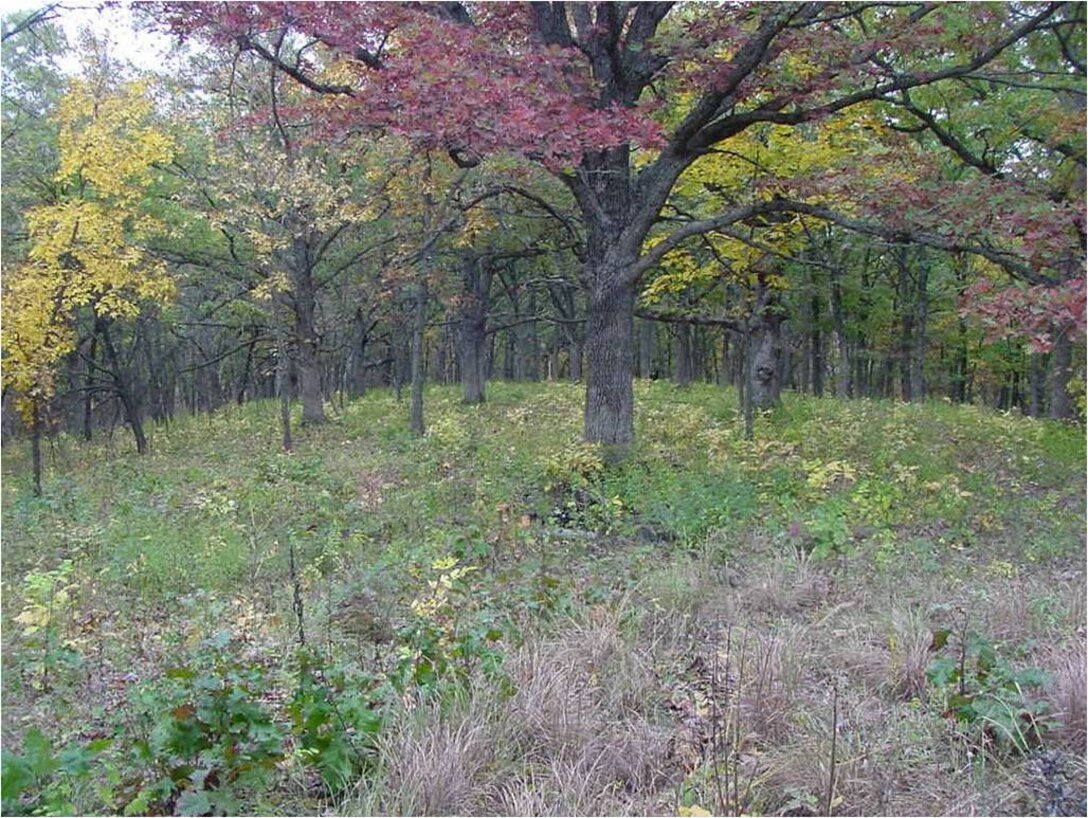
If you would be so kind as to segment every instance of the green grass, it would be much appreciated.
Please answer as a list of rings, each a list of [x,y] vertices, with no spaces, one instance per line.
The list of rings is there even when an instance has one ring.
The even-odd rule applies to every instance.
[[[994,779],[983,769],[968,789],[931,771],[983,757],[1018,790],[1000,797],[1033,798],[1028,759],[993,747],[978,725],[959,725],[953,739],[942,733],[938,691],[925,692],[925,650],[906,647],[960,615],[1011,662],[1048,667],[1083,646],[1085,439],[1082,429],[939,402],[921,404],[786,397],[781,408],[756,418],[756,440],[746,442],[734,392],[639,381],[636,385],[636,445],[627,460],[611,465],[579,440],[582,388],[570,385],[490,384],[488,404],[466,408],[453,387],[427,390],[427,436],[409,434],[406,405],[380,390],[333,412],[330,424],[297,430],[294,454],[278,452],[277,405],[258,402],[153,428],[150,456],[136,457],[124,436],[84,444],[62,436],[46,448],[45,497],[31,498],[27,446],[13,441],[3,450],[3,673],[5,749],[24,749],[35,726],[57,747],[108,735],[111,745],[78,775],[43,761],[37,778],[23,786],[25,809],[119,810],[133,800],[152,812],[205,801],[190,778],[172,796],[148,794],[154,771],[137,752],[143,734],[164,735],[163,711],[136,704],[168,695],[170,667],[223,667],[207,658],[210,638],[275,692],[262,703],[287,733],[276,774],[229,794],[243,807],[311,814],[338,803],[346,810],[389,810],[408,802],[396,776],[407,698],[425,695],[440,701],[468,685],[494,719],[523,718],[518,691],[528,683],[510,668],[610,611],[619,656],[656,668],[657,688],[646,681],[645,730],[683,731],[679,717],[662,705],[672,686],[695,684],[675,669],[727,633],[767,649],[773,636],[783,703],[760,680],[752,730],[751,804],[721,799],[719,767],[656,758],[667,773],[637,780],[626,803],[600,793],[595,808],[651,812],[695,805],[775,812],[814,795],[790,776],[788,759],[818,757],[826,691],[809,671],[786,673],[791,661],[842,679],[844,703],[867,728],[842,740],[862,743],[890,733],[904,703],[893,692],[918,683],[921,725],[908,750],[931,767],[925,798],[896,793],[901,808],[987,808]],[[309,645],[327,673],[366,674],[367,703],[386,715],[379,749],[320,744],[323,753],[345,752],[364,790],[313,785],[314,761],[285,706],[299,680],[296,605],[302,604]],[[877,809],[878,785],[856,770],[855,784],[842,784],[843,811]],[[482,766],[511,785],[526,780],[525,751],[515,740],[507,756]],[[1053,706],[1051,735],[1069,736],[1068,713]],[[794,723],[794,740],[776,726],[776,706]],[[63,587],[44,578],[71,559]],[[475,811],[498,810],[497,802],[472,802]],[[307,700],[318,720],[324,699]]]

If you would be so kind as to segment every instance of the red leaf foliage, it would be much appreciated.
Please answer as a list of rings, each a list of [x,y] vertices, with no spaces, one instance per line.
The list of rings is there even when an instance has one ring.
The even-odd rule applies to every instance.
[[[1055,340],[1063,335],[1075,340],[1084,339],[1086,330],[1086,280],[1083,274],[1058,286],[1000,287],[984,278],[967,289],[961,305],[961,314],[979,321],[985,329],[989,340],[994,341],[1007,337],[1024,338],[1036,352],[1048,352]]]
[[[331,131],[376,128],[400,134],[422,148],[464,149],[480,155],[506,150],[541,161],[553,169],[576,164],[584,152],[630,143],[649,147],[662,144],[661,128],[642,110],[599,102],[579,51],[536,43],[528,37],[530,8],[522,4],[486,5],[470,25],[435,14],[438,5],[390,3],[183,3],[164,4],[166,19],[176,33],[249,47],[261,37],[288,28],[320,42],[349,62],[353,74],[350,93],[314,98],[327,126]]]

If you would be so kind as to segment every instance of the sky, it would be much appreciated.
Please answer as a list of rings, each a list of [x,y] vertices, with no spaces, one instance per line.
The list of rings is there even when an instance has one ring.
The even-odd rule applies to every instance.
[[[162,70],[167,62],[166,56],[171,44],[170,38],[145,31],[137,31],[133,25],[130,0],[124,0],[121,5],[101,10],[95,3],[81,3],[75,0],[61,4],[60,15],[55,22],[63,28],[70,44],[74,46],[78,43],[80,30],[90,28],[97,36],[108,36],[111,43],[111,50],[115,57],[132,63],[138,68],[148,70]],[[0,11],[4,15],[17,11],[27,11],[41,8],[45,3],[35,3],[24,0],[0,0]],[[73,49],[71,54],[59,60],[59,67],[67,73],[78,73],[80,66],[77,52]]]

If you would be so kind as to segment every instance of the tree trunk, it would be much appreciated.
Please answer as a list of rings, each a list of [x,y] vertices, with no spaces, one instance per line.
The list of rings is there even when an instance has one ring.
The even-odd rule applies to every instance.
[[[589,442],[600,443],[613,449],[612,455],[620,455],[634,440],[632,362],[635,288],[631,285],[619,283],[601,274],[588,293],[588,308],[585,350],[587,374],[587,388],[584,415],[584,437]]]
[[[838,398],[846,398],[850,396],[852,390],[851,377],[851,364],[841,282],[841,272],[836,265],[831,274],[831,285],[830,306],[834,332],[835,346],[837,358],[836,365],[835,393]]]
[[[536,321],[532,319],[518,328],[518,356],[521,363],[520,368],[522,376],[525,380],[536,382],[540,381],[539,348]],[[536,313],[536,291],[530,290],[528,298],[527,313],[527,318],[532,318]]]
[[[42,420],[42,410],[38,400],[33,400],[31,427],[31,441],[33,484],[33,493],[35,497],[42,497],[42,461],[41,442],[43,421]]]
[[[653,321],[646,319],[638,319],[638,377],[649,380],[653,375],[653,363],[654,339],[656,328]]]
[[[741,400],[744,424],[744,435],[746,440],[754,440],[754,407],[752,398],[754,389],[754,346],[750,325],[742,337],[743,376],[740,381],[741,387]]]
[[[308,274],[297,276],[294,298],[295,323],[295,338],[297,350],[297,358],[296,363],[300,396],[303,408],[302,421],[303,425],[320,424],[326,421],[323,403],[319,349],[319,341],[316,330],[315,317],[316,306],[311,279]]]
[[[286,342],[281,334],[277,341],[276,389],[279,396],[282,440],[282,447],[284,452],[291,452],[293,448],[290,409],[290,397],[288,367],[288,354]]]
[[[97,334],[92,334],[89,344],[87,369],[84,384],[82,427],[83,439],[91,442],[93,428],[94,364],[97,354]]]
[[[928,340],[929,299],[928,294],[928,265],[926,257],[920,252],[916,254],[918,261],[917,269],[914,278],[915,290],[912,308],[914,313],[912,343],[910,349],[910,366],[911,392],[915,401],[925,400],[927,390],[925,375],[925,362]]]
[[[131,379],[128,375],[113,342],[109,329],[109,319],[101,317],[96,320],[96,326],[102,338],[114,383],[114,388],[122,404],[127,422],[134,436],[138,454],[148,454],[149,448],[142,424],[140,400]]]
[[[414,288],[412,326],[410,350],[411,364],[411,385],[410,428],[414,435],[423,436],[425,431],[423,408],[423,398],[425,374],[425,366],[423,346],[423,338],[426,326],[427,290],[425,283],[419,281]]]
[[[1063,333],[1057,339],[1052,349],[1051,354],[1050,403],[1049,414],[1051,418],[1064,420],[1075,417],[1075,409],[1073,399],[1068,388],[1072,375],[1072,360],[1073,348],[1067,334]]]
[[[1045,402],[1045,367],[1042,354],[1035,352],[1029,352],[1027,356],[1028,360],[1028,387],[1029,391],[1027,409],[1028,414],[1033,417],[1043,417]]]
[[[569,378],[571,382],[576,383],[582,381],[582,348],[576,340],[573,339],[568,342]]]
[[[681,323],[674,326],[674,383],[680,387],[688,387],[692,379],[693,360],[692,349],[692,328],[690,324]]]
[[[489,299],[491,273],[481,269],[479,260],[466,254],[462,261],[462,302],[459,331],[460,373],[464,404],[478,404],[485,402],[487,345],[486,327]]]
[[[767,409],[779,404],[782,386],[781,365],[783,353],[782,330],[782,317],[774,314],[767,314],[757,321],[750,334],[751,375],[749,380],[751,391],[751,405],[757,409]]]
[[[809,381],[812,393],[817,397],[822,397],[824,390],[824,370],[823,337],[820,327],[820,301],[818,296],[814,295],[811,300],[811,315],[812,325],[809,337]]]

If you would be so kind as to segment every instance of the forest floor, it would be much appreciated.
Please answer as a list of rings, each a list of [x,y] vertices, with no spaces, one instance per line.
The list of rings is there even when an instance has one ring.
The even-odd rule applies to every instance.
[[[154,428],[151,455],[137,458],[123,432],[88,444],[59,437],[46,450],[45,497],[31,497],[28,446],[16,440],[3,448],[3,814],[748,814],[1085,814],[1085,436],[1081,428],[943,403],[907,404],[785,396],[783,408],[757,418],[755,441],[744,441],[734,392],[711,387],[640,383],[636,385],[638,443],[628,460],[607,467],[595,448],[580,443],[581,387],[491,383],[487,405],[464,407],[455,388],[427,390],[428,435],[409,435],[406,405],[382,390],[332,409],[328,425],[298,430],[293,455],[278,452],[277,406],[259,402]]]

